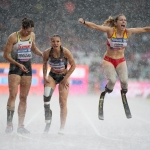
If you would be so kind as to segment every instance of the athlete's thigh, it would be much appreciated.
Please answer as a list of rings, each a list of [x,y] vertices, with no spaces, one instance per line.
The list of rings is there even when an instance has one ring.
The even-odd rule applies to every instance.
[[[128,78],[128,72],[127,68],[126,61],[125,61],[121,63],[117,66],[116,71],[121,81],[122,80],[127,80]]]
[[[15,94],[16,95],[18,91],[18,86],[20,83],[21,77],[18,75],[14,74],[10,74],[9,76],[8,74],[8,81],[9,93],[10,95],[14,95]]]
[[[52,88],[54,90],[56,86],[56,83],[54,79],[50,76],[48,76],[48,81],[45,85],[46,88],[47,86]]]
[[[20,86],[20,93],[26,96],[27,95],[28,95],[30,89],[32,78],[32,76],[23,76],[21,77]]]
[[[103,60],[102,65],[104,73],[108,79],[112,78],[116,78],[116,70],[112,63],[111,63],[107,61]]]
[[[60,83],[58,87],[59,91],[59,100],[62,101],[66,101],[68,96],[69,90],[70,86],[69,88],[70,85],[66,88],[61,84]],[[69,79],[67,81],[69,84]]]

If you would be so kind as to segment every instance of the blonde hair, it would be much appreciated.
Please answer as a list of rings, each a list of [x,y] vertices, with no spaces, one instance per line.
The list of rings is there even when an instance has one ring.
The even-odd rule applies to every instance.
[[[112,17],[113,16],[109,16],[107,20],[105,20],[103,24],[104,26],[115,27],[115,22],[117,22],[117,21],[120,16],[126,16],[123,14],[119,14],[119,15]]]

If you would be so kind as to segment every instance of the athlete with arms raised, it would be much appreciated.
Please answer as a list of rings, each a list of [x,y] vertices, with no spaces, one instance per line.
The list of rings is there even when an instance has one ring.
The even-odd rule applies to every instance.
[[[107,33],[107,48],[105,53],[104,56],[102,64],[104,71],[105,74],[108,80],[108,82],[105,88],[105,91],[102,92],[100,97],[99,106],[99,119],[103,119],[103,103],[104,97],[107,92],[110,93],[113,91],[114,86],[116,82],[116,72],[120,80],[121,86],[121,94],[123,101],[127,118],[131,118],[130,110],[129,109],[126,98],[126,94],[128,90],[128,74],[126,62],[124,55],[124,52],[127,45],[128,38],[133,34],[141,33],[144,32],[148,32],[150,31],[150,27],[136,28],[126,28],[127,24],[127,22],[126,18],[124,14],[120,14],[115,17],[110,16],[104,23],[103,25],[98,25],[91,22],[86,21],[82,18],[81,17],[78,21],[82,24],[90,28],[103,32]]]

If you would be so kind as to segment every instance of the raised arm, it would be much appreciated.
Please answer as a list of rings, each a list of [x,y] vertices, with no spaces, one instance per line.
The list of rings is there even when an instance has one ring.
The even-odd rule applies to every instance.
[[[128,28],[127,31],[129,35],[134,34],[148,32],[150,32],[150,27],[145,27],[141,28]]]
[[[110,27],[101,25],[98,25],[94,23],[86,21],[82,18],[79,18],[78,22],[85,25],[90,28],[101,31],[102,32],[108,32],[106,33],[111,32],[112,29]]]

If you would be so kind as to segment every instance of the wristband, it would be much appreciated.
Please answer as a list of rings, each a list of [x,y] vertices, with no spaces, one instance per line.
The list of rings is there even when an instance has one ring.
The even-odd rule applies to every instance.
[[[85,19],[83,23],[84,25],[85,23]]]

